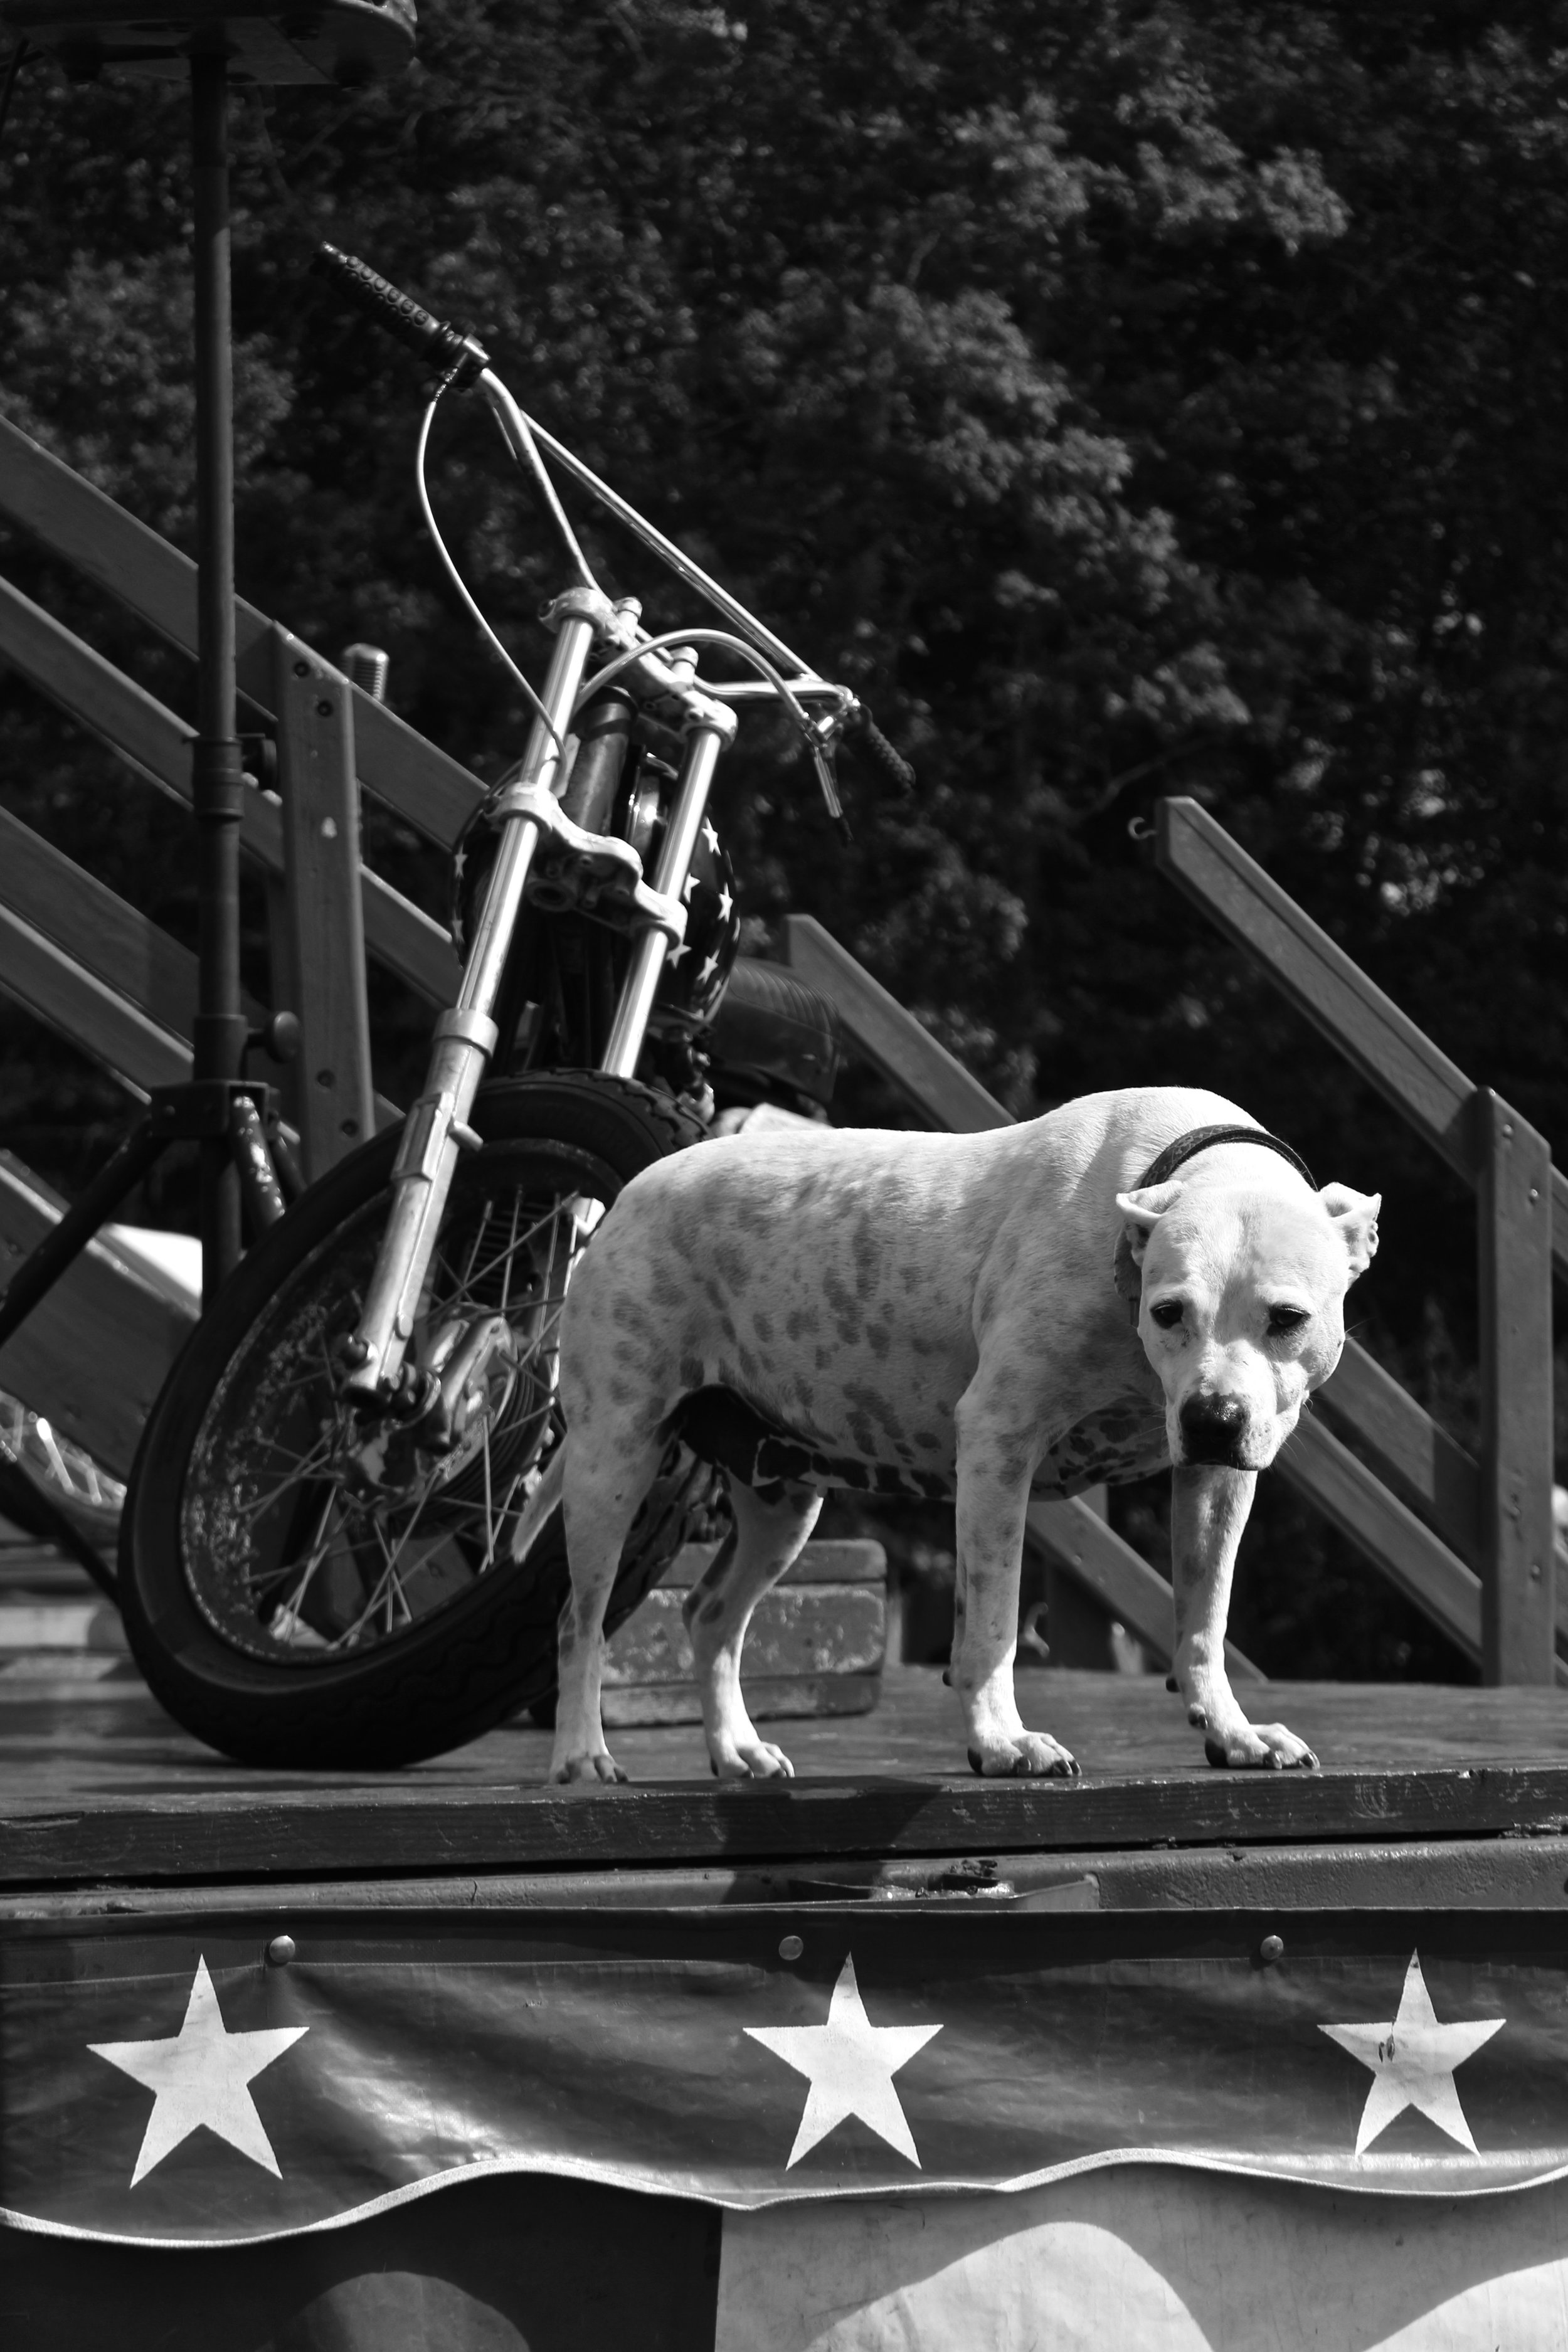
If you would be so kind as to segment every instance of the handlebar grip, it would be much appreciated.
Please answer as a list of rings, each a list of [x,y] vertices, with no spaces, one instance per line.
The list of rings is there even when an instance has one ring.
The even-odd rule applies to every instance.
[[[915,771],[882,733],[863,704],[858,704],[844,724],[844,740],[900,794],[910,794],[916,784]]]
[[[440,373],[450,377],[458,389],[466,389],[489,364],[489,354],[476,340],[434,316],[360,259],[325,242],[318,249],[313,266],[320,274],[331,279],[356,308]]]

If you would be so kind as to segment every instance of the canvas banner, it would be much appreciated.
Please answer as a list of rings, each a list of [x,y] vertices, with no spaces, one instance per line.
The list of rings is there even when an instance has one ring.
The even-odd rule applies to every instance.
[[[1568,2172],[1568,1920],[1530,1914],[1035,1914],[960,1897],[951,1902],[648,1912],[391,1914],[14,1929],[0,1949],[0,2209],[23,2227],[174,2245],[234,2243],[341,2224],[466,2179],[537,2172],[746,2210],[816,2199],[1029,2189],[1107,2168],[1146,2162],[1381,2194],[1448,2198],[1515,2189]],[[295,1939],[287,1966],[265,1958],[279,1929]]]

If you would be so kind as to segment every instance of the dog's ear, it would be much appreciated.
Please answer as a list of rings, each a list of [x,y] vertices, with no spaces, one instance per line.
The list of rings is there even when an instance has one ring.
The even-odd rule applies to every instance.
[[[1321,1189],[1320,1198],[1345,1244],[1352,1282],[1364,1272],[1378,1249],[1378,1219],[1382,1195],[1363,1195],[1342,1184],[1330,1183]]]
[[[1181,1181],[1173,1179],[1159,1184],[1139,1188],[1117,1196],[1117,1207],[1124,1220],[1116,1250],[1116,1264],[1119,1268],[1127,1263],[1141,1269],[1154,1223],[1184,1190]]]

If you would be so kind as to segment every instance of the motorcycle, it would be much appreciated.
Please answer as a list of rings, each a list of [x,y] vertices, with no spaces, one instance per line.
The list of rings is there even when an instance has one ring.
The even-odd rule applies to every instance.
[[[520,407],[474,339],[437,320],[355,258],[325,247],[320,263],[340,290],[433,366],[438,379],[419,434],[416,476],[426,523],[463,604],[522,688],[534,714],[526,751],[479,809],[454,854],[453,932],[464,961],[457,1002],[436,1019],[426,1080],[403,1122],[346,1158],[258,1239],[182,1352],[144,1429],[121,1523],[120,1597],[132,1650],[152,1689],[177,1720],[211,1745],[250,1764],[325,1768],[395,1766],[444,1751],[527,1708],[546,1717],[554,1695],[556,1624],[569,1585],[560,1500],[559,1328],[572,1273],[621,1188],[663,1154],[695,1147],[770,1102],[796,1116],[825,1116],[841,1052],[833,1009],[779,966],[740,959],[732,869],[707,810],[716,769],[747,705],[782,706],[809,755],[831,817],[842,824],[833,760],[847,738],[900,790],[911,773],[850,691],[821,677]],[[543,614],[554,645],[537,690],[510,659],[446,551],[425,488],[425,455],[437,403],[449,390],[477,390],[539,493],[573,575]],[[594,577],[558,497],[543,449],[637,535],[726,625],[647,632],[635,599],[611,600]],[[715,1529],[722,1506],[714,1469],[675,1441],[626,1541],[607,1617],[610,1631],[630,1613],[683,1542]],[[741,677],[699,675],[708,647]]]

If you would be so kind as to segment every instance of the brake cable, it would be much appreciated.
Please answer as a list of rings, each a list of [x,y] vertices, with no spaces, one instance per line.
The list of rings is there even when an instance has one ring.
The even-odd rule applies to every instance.
[[[554,742],[558,757],[564,757],[564,745],[540,696],[497,635],[466,584],[436,521],[428,490],[426,465],[428,439],[437,407],[447,386],[443,383],[426,407],[420,426],[416,453],[416,483],[423,521],[448,578],[468,613],[513,679]]]
[[[821,732],[789,684],[755,646],[731,633],[701,626],[694,628],[673,629],[642,640],[634,647],[614,658],[582,686],[573,715],[613,679],[646,654],[670,646],[710,645],[727,650],[752,667],[770,685],[790,710],[803,741],[813,761],[828,814],[837,823],[843,815],[828,756],[832,722]],[[838,689],[847,703],[849,698],[846,689]]]

